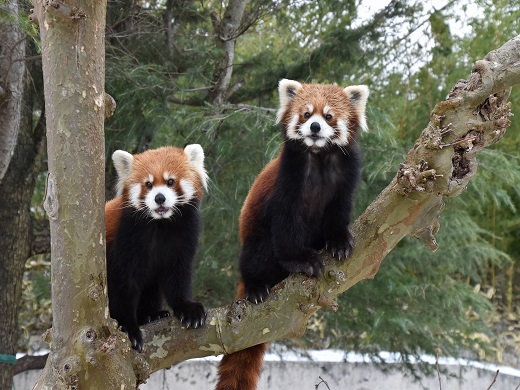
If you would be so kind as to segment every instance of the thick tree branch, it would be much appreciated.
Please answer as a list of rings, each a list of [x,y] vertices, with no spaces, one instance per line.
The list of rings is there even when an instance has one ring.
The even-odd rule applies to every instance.
[[[17,60],[24,58],[26,54],[25,35],[21,28],[15,23],[2,23],[0,26],[0,41],[5,50],[6,55],[0,56],[0,181],[2,180],[8,168],[12,158],[18,137],[18,130],[23,119],[20,114],[23,110],[21,109],[23,94],[22,92],[26,78],[24,76],[26,70],[23,62]],[[22,7],[17,1],[13,1],[0,4],[0,11],[8,15],[16,15]]]
[[[47,360],[48,354],[43,355],[26,355],[18,359],[17,360],[13,371],[13,375],[15,375],[28,370],[42,369],[45,365]]]
[[[437,246],[434,235],[439,228],[439,217],[443,210],[444,198],[459,195],[477,171],[476,153],[483,148],[500,140],[510,123],[510,105],[507,101],[510,87],[520,84],[520,35],[477,62],[468,79],[457,83],[446,100],[436,105],[430,115],[430,122],[417,141],[392,181],[357,220],[352,229],[356,239],[356,247],[351,258],[341,264],[333,261],[328,254],[323,254],[326,266],[321,278],[307,278],[301,275],[292,275],[273,290],[267,302],[257,305],[241,300],[234,301],[231,305],[209,310],[207,326],[194,330],[181,328],[176,319],[165,319],[144,327],[146,345],[144,354],[134,354],[134,365],[141,380],[145,380],[150,373],[187,359],[233,352],[259,343],[300,336],[304,333],[308,318],[320,308],[336,309],[334,298],[360,281],[375,276],[382,261],[401,239],[409,235],[422,239],[433,251]]]

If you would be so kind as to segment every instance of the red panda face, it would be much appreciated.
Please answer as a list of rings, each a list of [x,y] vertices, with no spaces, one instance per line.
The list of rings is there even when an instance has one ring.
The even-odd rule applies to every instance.
[[[365,109],[369,91],[366,86],[352,86],[343,88],[331,85],[309,84],[301,84],[295,81],[284,79],[279,82],[280,106],[276,120],[284,125],[286,139],[299,140],[314,152],[329,145],[345,146],[352,142],[360,126],[361,130],[367,130],[365,115]]]
[[[167,147],[151,150],[135,155],[119,150],[115,152],[112,157],[118,174],[118,195],[122,195],[129,206],[143,213],[143,216],[150,217],[154,219],[166,219],[175,215],[178,211],[179,206],[189,204],[195,199],[200,199],[202,195],[202,187],[206,188],[207,176],[203,166],[204,154],[200,145],[188,145],[184,150],[179,148]]]

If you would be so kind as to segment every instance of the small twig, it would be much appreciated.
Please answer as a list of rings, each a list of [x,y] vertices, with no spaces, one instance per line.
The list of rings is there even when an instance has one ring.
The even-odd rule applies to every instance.
[[[193,88],[183,89],[182,92],[192,92],[205,91],[210,90],[214,87],[212,86],[205,86],[201,87]]]
[[[438,354],[436,354],[436,363],[435,361],[438,378],[439,384],[439,390],[442,390],[442,387],[441,376],[438,361]]]
[[[488,388],[486,389],[489,390],[490,390],[492,386],[496,383],[496,380],[498,376],[499,372],[499,370],[497,370],[492,382]],[[517,388],[518,390],[518,387]]]
[[[255,110],[266,111],[264,112],[271,113],[276,113],[277,111],[277,109],[265,107],[249,105],[240,103],[238,104],[231,105],[231,109],[234,105],[235,106],[240,109]]]
[[[520,383],[515,389],[515,390],[519,390],[520,388]]]
[[[43,57],[40,55],[33,55],[35,56],[30,56],[18,59],[16,59],[12,61],[13,63],[18,62],[26,61],[37,60],[41,59]]]
[[[315,389],[319,389],[317,388],[319,387],[321,383],[324,383],[327,388],[328,389],[330,390],[330,388],[327,382],[320,376],[319,377],[320,381],[319,383],[315,385]]]
[[[3,88],[6,92],[8,89],[8,77],[12,67],[16,60],[17,59],[13,60],[14,52],[17,46],[23,42],[27,39],[27,35],[24,35],[24,36],[14,43],[12,47],[9,48],[9,53],[10,51],[9,58],[9,64],[6,71],[3,83]]]
[[[449,146],[453,146],[459,144],[469,141],[473,141],[477,139],[476,135],[475,137],[473,137],[461,139],[458,140],[448,144],[441,144],[439,145],[441,148]]]

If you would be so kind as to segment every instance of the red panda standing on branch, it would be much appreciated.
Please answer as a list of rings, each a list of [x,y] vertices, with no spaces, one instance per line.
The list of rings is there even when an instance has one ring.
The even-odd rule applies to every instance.
[[[193,144],[183,148],[165,147],[134,155],[120,150],[114,152],[112,158],[118,175],[117,196],[106,204],[107,275],[110,314],[128,334],[132,348],[142,351],[144,339],[138,326],[170,314],[162,309],[164,299],[175,315],[187,328],[197,328],[203,324],[207,315],[201,303],[191,301],[193,260],[198,242],[200,220],[198,207],[207,181],[207,176],[204,166],[204,154],[201,145]]]
[[[360,176],[361,162],[357,142],[358,130],[367,130],[365,111],[369,91],[366,86],[351,86],[344,88],[331,85],[305,84],[283,78],[279,84],[280,106],[276,120],[282,125],[284,141],[280,155],[266,166],[254,182],[242,208],[240,219],[240,237],[242,245],[240,260],[240,278],[237,296],[256,304],[266,299],[272,287],[292,273],[300,272],[310,276],[319,276],[324,266],[317,251],[325,248],[335,257],[341,260],[350,256],[354,246],[354,241],[349,228],[355,190]],[[267,344],[261,344],[224,356],[219,367],[219,380],[216,390],[256,390]]]

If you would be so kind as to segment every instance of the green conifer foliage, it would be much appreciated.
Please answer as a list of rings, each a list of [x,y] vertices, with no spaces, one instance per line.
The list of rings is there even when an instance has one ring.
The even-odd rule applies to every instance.
[[[241,205],[254,178],[279,150],[281,139],[275,122],[277,81],[284,77],[310,82],[369,85],[368,122],[371,131],[359,139],[364,159],[363,175],[356,207],[357,217],[395,175],[402,160],[428,122],[432,106],[443,99],[457,80],[467,75],[474,61],[520,32],[520,1],[476,1],[477,13],[467,17],[462,0],[454,1],[436,11],[411,1],[394,1],[368,18],[362,20],[355,1],[250,1],[247,10],[249,29],[237,39],[232,86],[226,103],[219,107],[208,104],[217,59],[221,53],[214,42],[212,19],[223,13],[222,5],[213,1],[139,2],[121,0],[108,3],[106,89],[118,103],[116,113],[106,124],[107,159],[116,148],[135,152],[167,144],[181,145],[194,142],[203,144],[211,183],[202,205],[204,225],[197,257],[196,294],[208,307],[228,303],[233,297],[239,251],[238,221]],[[500,312],[518,326],[520,290],[519,202],[520,198],[520,121],[514,119],[506,138],[499,145],[480,154],[480,171],[462,196],[451,200],[442,216],[438,250],[433,254],[413,237],[402,242],[388,255],[375,279],[358,284],[341,297],[338,313],[320,312],[310,321],[304,344],[315,347],[335,347],[377,354],[380,350],[399,351],[410,357],[422,353],[456,355],[466,349],[494,359],[493,350],[504,348],[493,340],[493,318]],[[451,30],[454,22],[471,27],[463,36]],[[520,105],[520,93],[515,89],[511,98],[514,113]],[[492,343],[486,343],[480,334],[488,334]],[[511,352],[519,347],[511,343],[508,347]],[[420,39],[412,32],[421,30]]]

